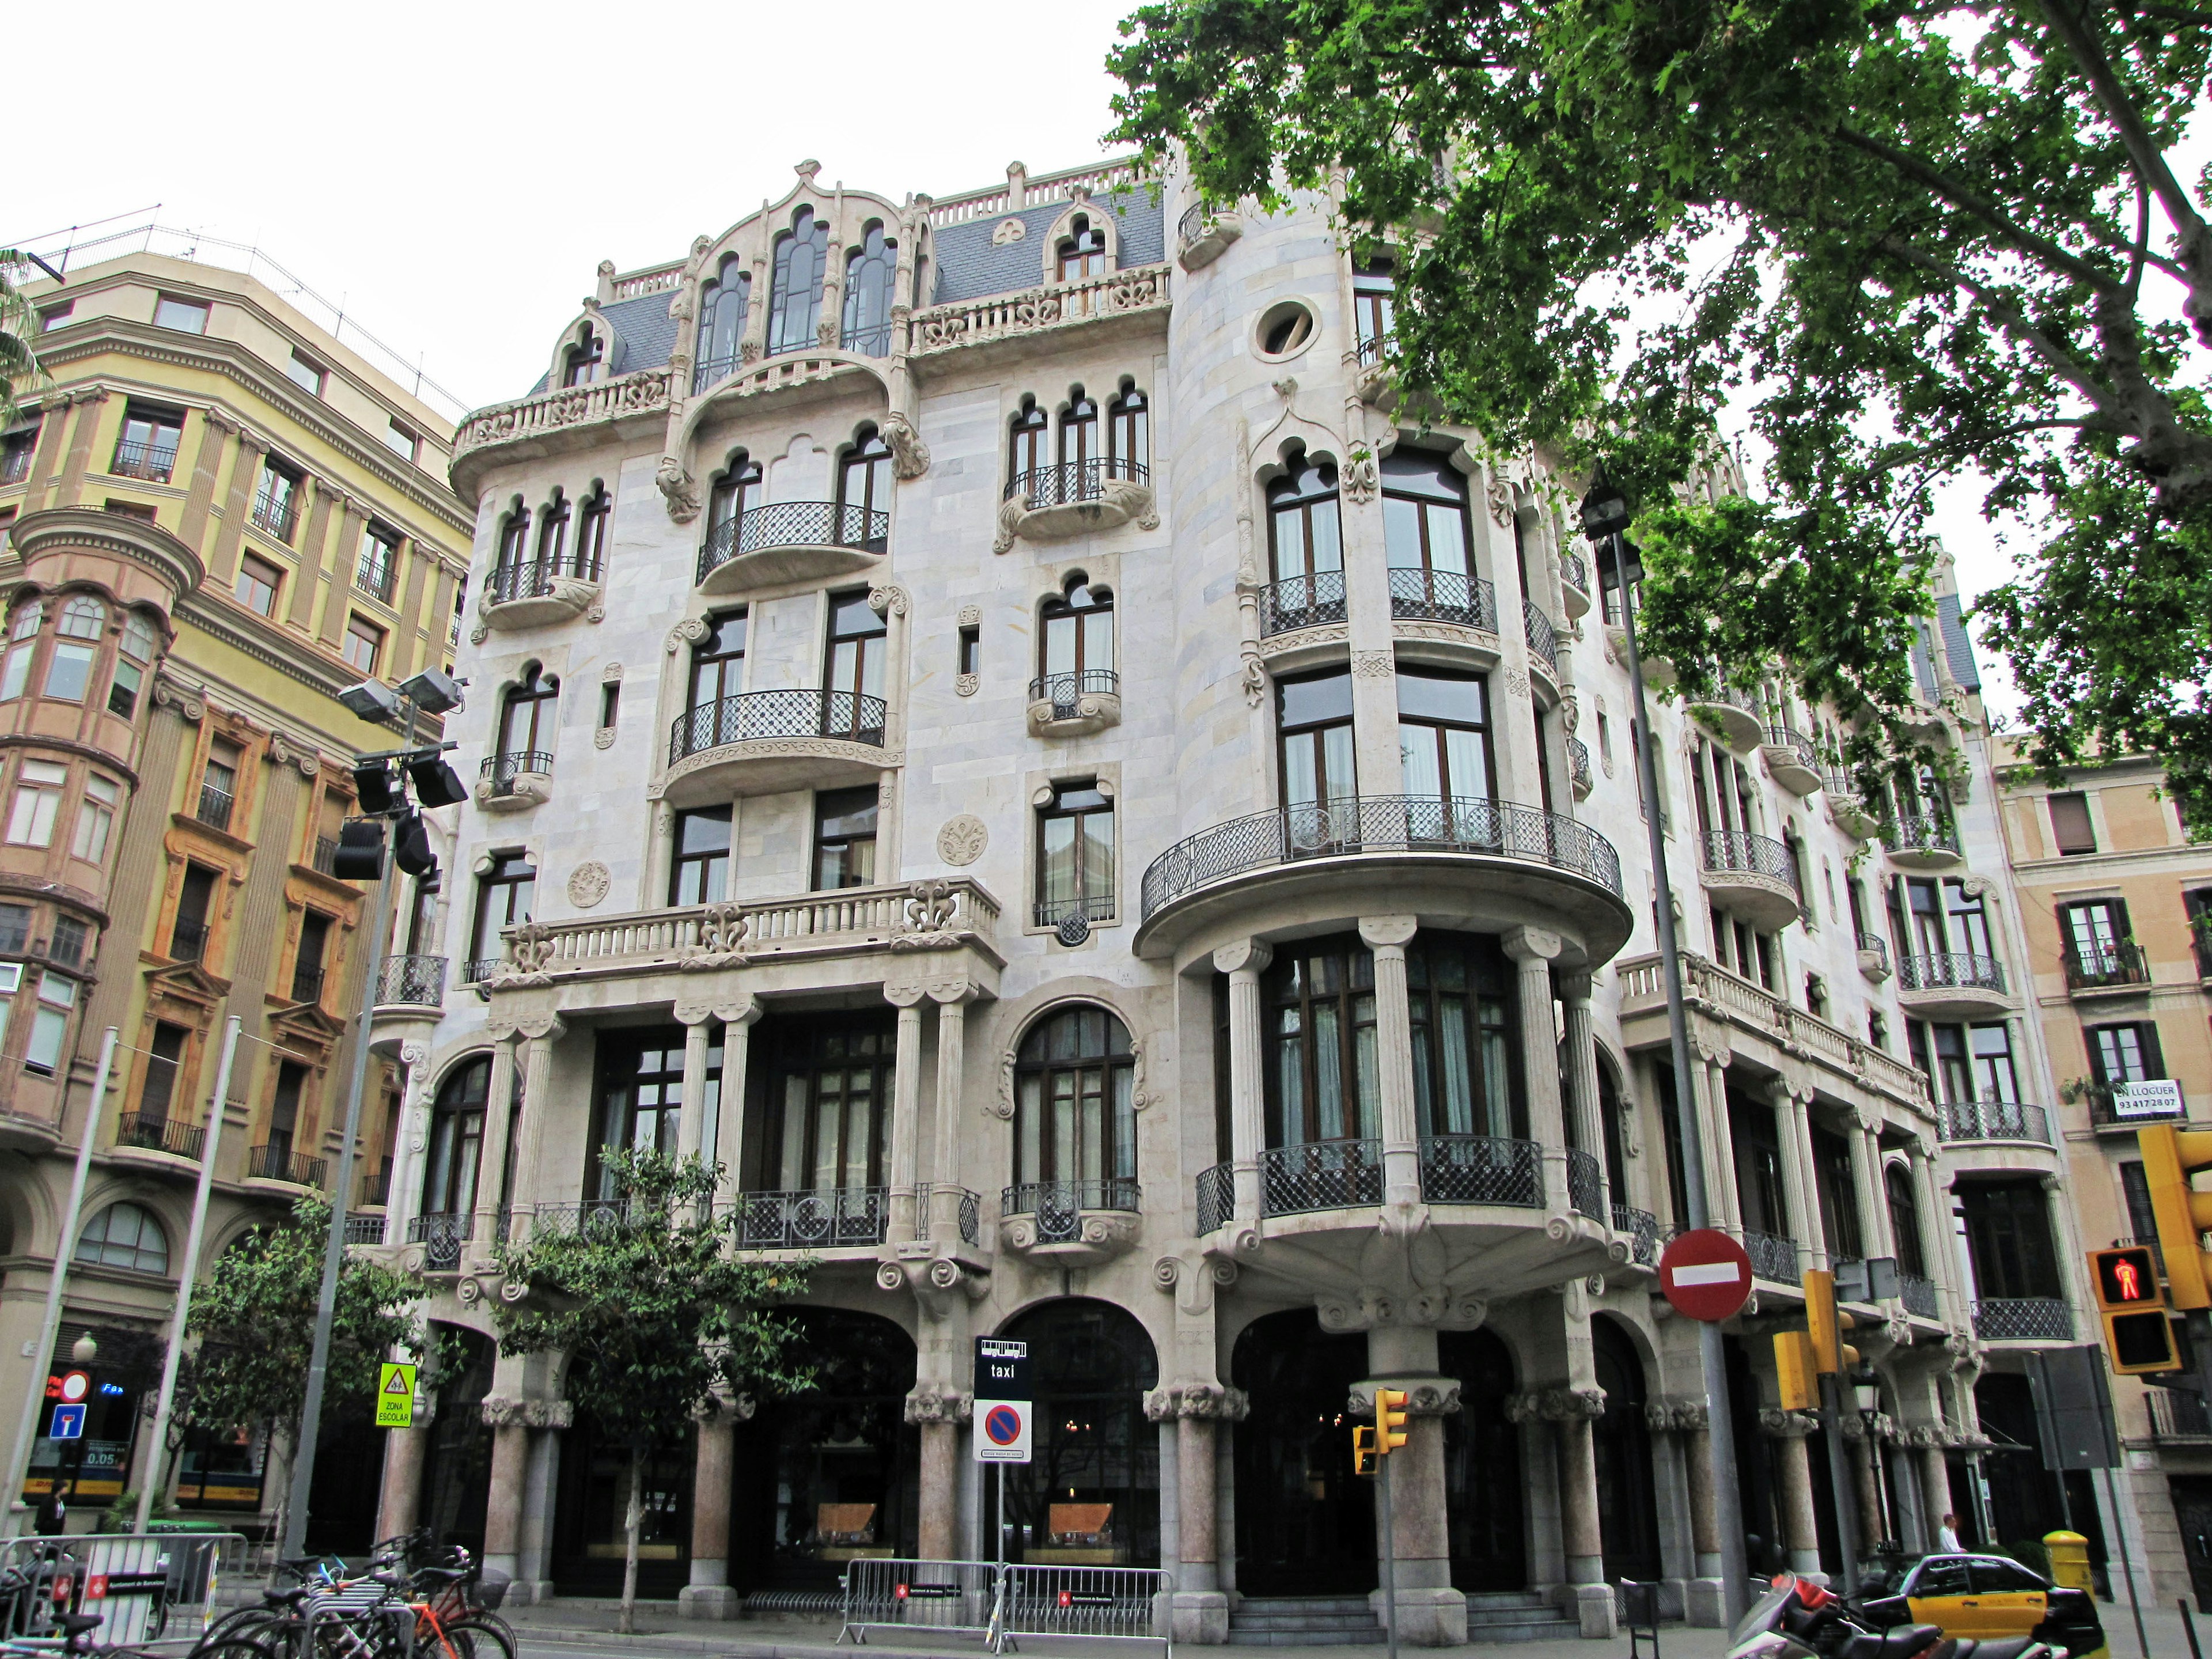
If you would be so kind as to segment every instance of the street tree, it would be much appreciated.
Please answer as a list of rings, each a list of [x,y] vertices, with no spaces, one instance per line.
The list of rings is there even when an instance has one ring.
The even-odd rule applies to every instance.
[[[2212,823],[2212,438],[2197,349],[2212,343],[2212,184],[2178,160],[2212,60],[2212,7],[2163,0],[1160,0],[1128,17],[1109,65],[1124,83],[1115,136],[1159,161],[1179,151],[1208,202],[1272,207],[1291,190],[1334,191],[1347,234],[1395,259],[1396,326],[1389,359],[1407,408],[1474,427],[1499,453],[1538,453],[1574,471],[1601,462],[1638,509],[1651,651],[1672,656],[1691,690],[1772,658],[1869,730],[1850,758],[1867,769],[1905,743],[1908,647],[1931,606],[1936,491],[1947,480],[1984,481],[1984,510],[2032,545],[1978,611],[1983,640],[2009,656],[2037,761],[2050,769],[2100,751],[2155,754],[2195,834]],[[1691,490],[1713,447],[1748,433],[1765,456],[1758,497]]]
[[[793,1328],[771,1310],[805,1289],[805,1267],[735,1255],[737,1217],[711,1213],[720,1170],[693,1157],[678,1160],[653,1150],[604,1152],[611,1197],[558,1217],[541,1213],[526,1241],[501,1249],[501,1261],[511,1287],[525,1287],[521,1298],[495,1304],[501,1352],[511,1357],[544,1354],[565,1362],[564,1397],[629,1455],[620,1630],[634,1630],[645,1465],[655,1447],[678,1439],[693,1419],[743,1395],[803,1389],[809,1378],[786,1354]]]
[[[18,250],[0,248],[0,428],[14,422],[20,413],[21,393],[44,379],[32,341],[36,329],[35,313],[16,285],[24,272],[32,269],[30,259]]]

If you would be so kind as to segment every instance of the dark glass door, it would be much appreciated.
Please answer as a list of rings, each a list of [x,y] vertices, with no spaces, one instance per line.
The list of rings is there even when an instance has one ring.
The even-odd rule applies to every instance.
[[[1600,1316],[1590,1321],[1596,1379],[1606,1395],[1603,1415],[1592,1425],[1604,1567],[1607,1580],[1656,1581],[1662,1574],[1650,1431],[1645,1415],[1647,1399],[1643,1365],[1630,1338],[1611,1320]]]
[[[1447,1522],[1452,1585],[1466,1592],[1522,1591],[1527,1585],[1521,1431],[1505,1415],[1504,1401],[1516,1389],[1510,1352],[1492,1332],[1480,1330],[1439,1333],[1439,1370],[1460,1382],[1462,1411],[1444,1422]]]
[[[1372,1485],[1352,1472],[1348,1407],[1352,1385],[1367,1374],[1367,1346],[1364,1336],[1325,1334],[1310,1309],[1264,1316],[1239,1335],[1232,1359],[1232,1379],[1252,1400],[1251,1413],[1235,1431],[1236,1520],[1238,1589],[1249,1596],[1365,1593],[1377,1586]]]

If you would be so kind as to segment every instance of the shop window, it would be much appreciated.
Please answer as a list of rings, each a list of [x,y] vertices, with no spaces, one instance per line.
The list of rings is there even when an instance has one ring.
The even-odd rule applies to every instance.
[[[167,1274],[169,1265],[169,1249],[166,1234],[158,1219],[143,1206],[128,1201],[110,1205],[93,1217],[82,1231],[74,1256],[77,1261],[125,1268],[147,1273]]]

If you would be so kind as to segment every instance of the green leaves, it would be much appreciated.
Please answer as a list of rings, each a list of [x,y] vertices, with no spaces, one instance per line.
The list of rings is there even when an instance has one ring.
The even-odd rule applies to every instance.
[[[0,248],[0,428],[13,423],[20,414],[21,393],[46,379],[31,342],[35,330],[35,319],[32,309],[15,285],[15,274],[28,265],[28,260],[18,250]]]

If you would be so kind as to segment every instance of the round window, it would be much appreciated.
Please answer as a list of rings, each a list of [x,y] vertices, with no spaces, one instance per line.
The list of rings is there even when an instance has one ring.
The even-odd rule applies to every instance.
[[[1319,323],[1312,308],[1304,300],[1286,299],[1269,307],[1258,319],[1254,343],[1255,350],[1264,361],[1282,362],[1299,355],[1310,344],[1317,331]]]

